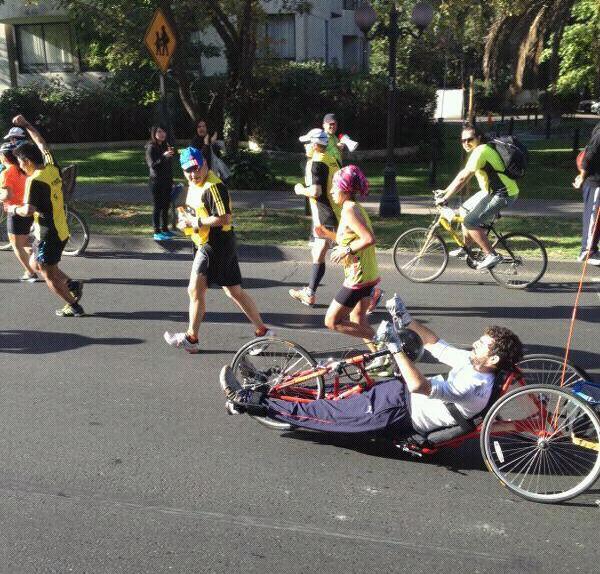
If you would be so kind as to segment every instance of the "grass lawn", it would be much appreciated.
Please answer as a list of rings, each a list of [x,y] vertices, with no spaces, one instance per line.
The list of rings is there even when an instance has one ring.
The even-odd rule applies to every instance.
[[[310,229],[310,219],[299,210],[237,210],[235,214],[236,231],[240,241],[253,244],[306,245]],[[579,220],[535,217],[505,217],[498,223],[498,231],[526,231],[535,235],[544,242],[551,259],[575,259],[579,253],[581,226]],[[151,216],[152,209],[150,205],[94,204],[77,202],[77,209],[83,213],[90,224],[92,234],[140,235],[149,237],[152,233]],[[392,247],[399,234],[412,227],[429,225],[433,216],[424,215],[420,216],[406,215],[396,219],[381,219],[377,216],[371,216],[379,248],[388,249]]]
[[[519,183],[522,197],[554,199],[569,199],[577,197],[571,185],[576,172],[571,148],[573,141],[573,132],[576,120],[563,119],[559,125],[553,128],[553,138],[544,140],[542,121],[536,128],[531,121],[528,126],[525,121],[515,122],[515,133],[524,140],[530,151],[530,162],[526,175]],[[148,174],[144,159],[144,151],[141,145],[137,148],[105,150],[78,149],[74,148],[57,150],[55,155],[62,165],[73,163],[78,165],[78,183],[143,183],[147,181]],[[429,160],[425,157],[418,159],[397,161],[397,180],[398,190],[401,195],[421,195],[430,193],[429,176]],[[459,140],[461,125],[447,122],[444,126],[444,150],[437,171],[437,187],[443,187],[448,184],[460,168],[463,162]],[[281,179],[291,186],[303,178],[299,160],[269,160],[271,170]],[[361,166],[369,178],[374,195],[380,193],[383,183],[384,161],[362,161]],[[591,120],[586,123],[577,119],[581,131],[580,146],[584,145],[594,124]],[[506,134],[507,127],[507,122],[497,129]]]

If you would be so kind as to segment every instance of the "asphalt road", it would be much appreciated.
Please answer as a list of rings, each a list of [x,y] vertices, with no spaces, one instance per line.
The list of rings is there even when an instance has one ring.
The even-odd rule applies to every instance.
[[[203,354],[191,356],[165,346],[161,336],[165,329],[185,329],[187,302],[185,288],[190,263],[187,255],[134,254],[118,257],[105,252],[91,257],[64,260],[64,270],[87,281],[82,303],[90,316],[79,319],[59,319],[52,314],[59,305],[43,284],[18,284],[16,263],[11,253],[0,253],[0,361],[1,367],[0,466],[0,572],[180,573],[215,572],[517,572],[597,572],[600,483],[592,491],[562,506],[539,505],[514,498],[485,470],[476,443],[423,461],[404,457],[368,440],[303,433],[277,434],[244,417],[226,417],[217,383],[218,370],[252,334],[244,318],[218,289],[209,291],[207,319],[201,331]],[[458,344],[470,344],[488,323],[506,324],[522,336],[529,352],[562,352],[576,291],[576,276],[551,274],[535,291],[517,292],[499,288],[484,275],[448,270],[441,280],[427,286],[411,285],[387,267],[383,272],[385,290],[402,292],[415,316]],[[286,290],[305,283],[310,267],[293,261],[243,262],[246,285],[277,333],[321,353],[349,342],[321,327],[323,312],[338,286],[341,271],[330,267],[314,310],[290,302]],[[599,334],[600,283],[596,272],[582,293],[573,343],[573,358],[598,377],[600,373]]]

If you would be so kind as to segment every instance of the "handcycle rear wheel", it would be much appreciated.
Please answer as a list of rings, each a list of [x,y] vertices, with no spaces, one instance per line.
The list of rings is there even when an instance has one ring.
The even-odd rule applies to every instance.
[[[504,258],[501,262],[488,270],[497,283],[507,288],[522,289],[532,285],[541,279],[547,269],[547,254],[544,246],[535,236],[525,233],[508,233],[499,237],[493,245],[493,249]]]
[[[431,231],[427,228],[412,228],[401,234],[396,241],[393,247],[393,257],[396,268],[401,275],[412,282],[429,282],[434,280],[444,272],[449,259],[447,246],[442,238],[436,233]]]
[[[7,227],[7,215],[2,203],[0,201],[0,251],[6,251],[11,249],[11,245],[9,241]]]
[[[299,345],[290,341],[269,337],[261,337],[248,342],[238,350],[231,363],[232,371],[243,388],[266,391],[268,396],[272,398],[277,398],[282,395],[277,386],[290,380],[299,373],[303,371],[309,371],[315,367],[317,363],[310,353]],[[310,378],[301,383],[285,387],[285,396],[302,400],[315,400],[324,396],[324,380],[322,376]],[[257,421],[273,429],[283,431],[292,429],[292,425],[267,417],[253,416]]]
[[[531,354],[526,356],[516,365],[521,373],[526,384],[544,384],[561,387],[564,359],[560,356],[549,354]],[[585,371],[571,362],[567,362],[564,379],[562,386],[569,387],[580,381],[591,381],[590,377]]]
[[[69,206],[66,209],[67,224],[69,229],[70,235],[69,239],[63,251],[63,255],[73,256],[77,256],[84,253],[89,243],[89,229],[85,220],[76,210]]]
[[[480,439],[481,452],[487,467],[510,491],[527,500],[545,503],[557,503],[573,498],[588,489],[597,479],[600,474],[600,420],[587,403],[567,390],[547,385],[528,385],[509,392],[494,404],[484,419]]]

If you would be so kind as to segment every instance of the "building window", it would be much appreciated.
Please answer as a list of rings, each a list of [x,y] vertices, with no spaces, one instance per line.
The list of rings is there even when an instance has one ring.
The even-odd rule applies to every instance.
[[[69,23],[46,23],[42,24],[16,25],[16,35],[19,64],[19,72],[24,73],[49,72],[73,72],[75,68],[74,64],[73,47]]]
[[[343,7],[346,10],[354,10],[358,8],[359,0],[344,0]]]
[[[296,60],[296,47],[295,14],[268,14],[265,20],[263,42],[259,52],[261,57],[266,58],[285,59]]]

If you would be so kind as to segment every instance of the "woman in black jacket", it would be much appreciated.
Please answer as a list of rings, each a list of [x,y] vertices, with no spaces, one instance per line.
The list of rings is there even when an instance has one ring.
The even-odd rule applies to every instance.
[[[153,126],[150,130],[150,139],[145,148],[145,157],[149,170],[149,187],[152,194],[154,203],[153,214],[154,240],[169,240],[174,234],[168,230],[168,221],[172,184],[173,186],[172,161],[175,151],[173,147],[167,143],[167,131],[160,126]]]

